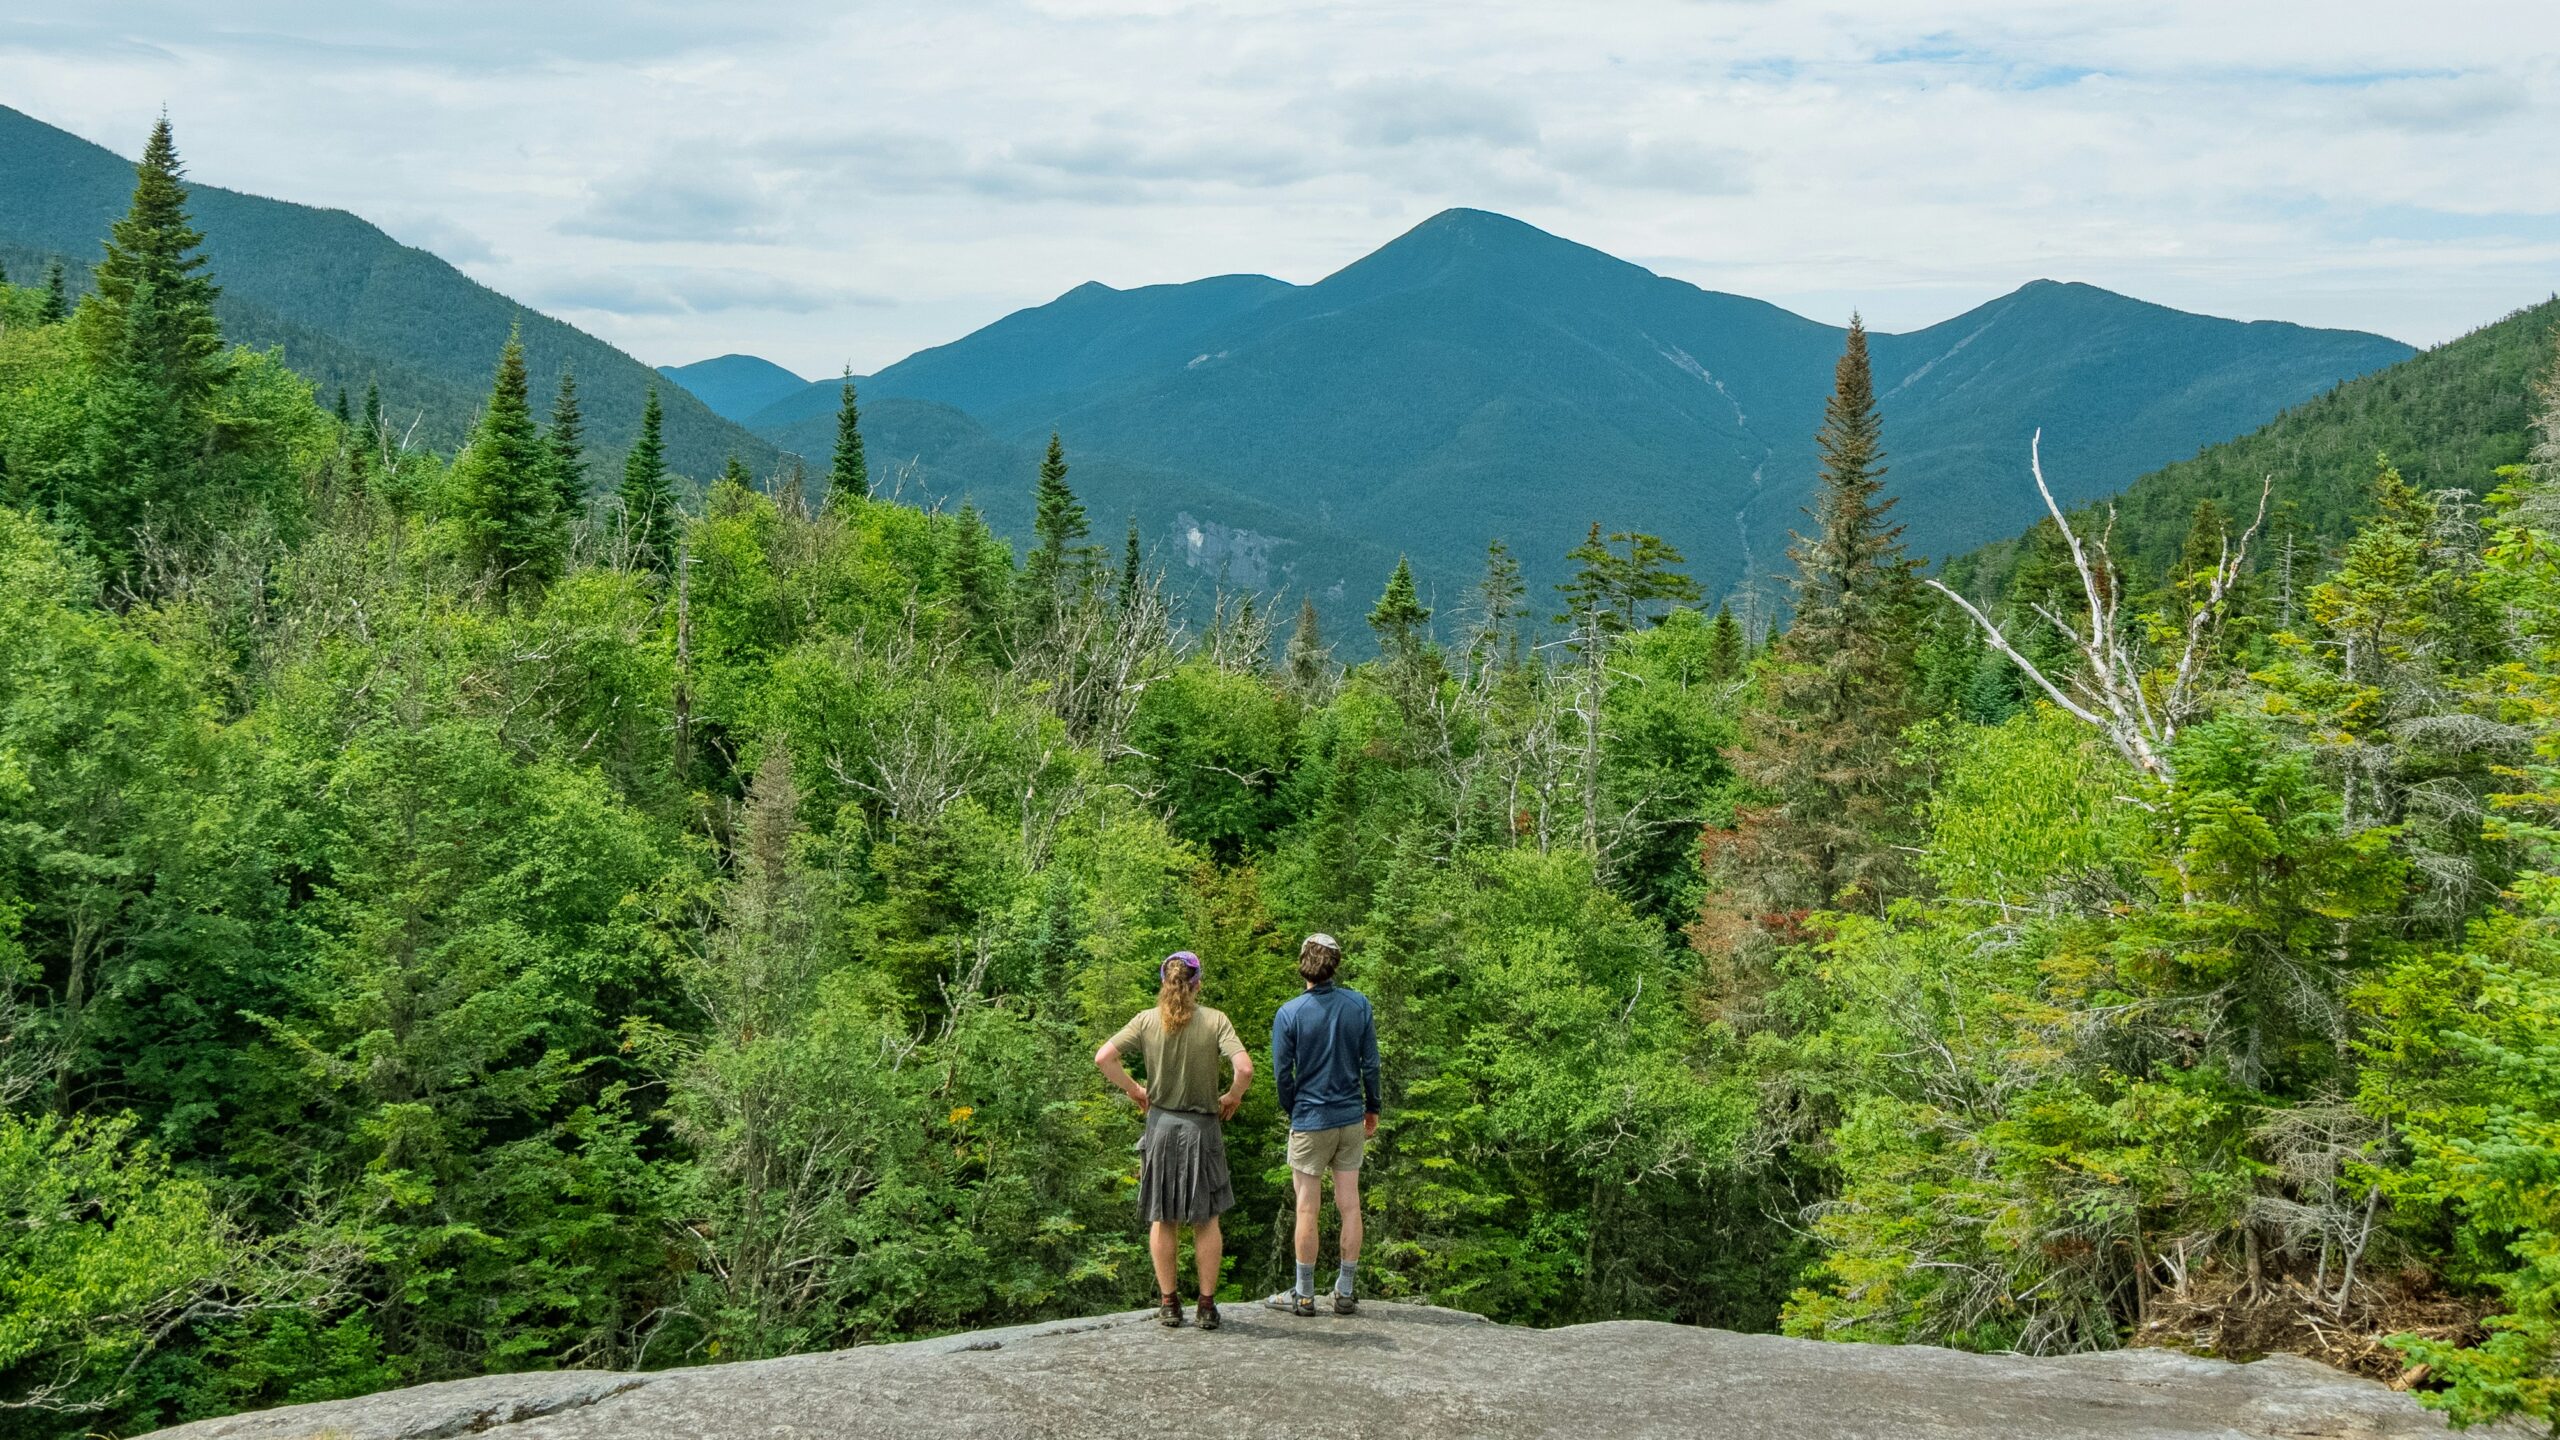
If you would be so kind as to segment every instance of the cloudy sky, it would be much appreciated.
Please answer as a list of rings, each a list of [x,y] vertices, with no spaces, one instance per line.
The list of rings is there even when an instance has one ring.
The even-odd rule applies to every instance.
[[[0,101],[129,154],[165,103],[198,180],[358,212],[497,288],[663,363],[749,350],[811,374],[876,367],[1094,278],[1120,287],[1247,270],[1311,282],[1448,205],[1492,208],[1700,285],[1755,295],[1833,322],[1857,306],[1881,329],[1923,326],[2040,276],[2086,281],[2207,313],[2373,329],[2421,344],[2443,340],[2560,288],[2560,15],[2549,0],[2057,0],[1758,0],[1356,0],[908,0],[904,3],[342,1],[0,0]]]

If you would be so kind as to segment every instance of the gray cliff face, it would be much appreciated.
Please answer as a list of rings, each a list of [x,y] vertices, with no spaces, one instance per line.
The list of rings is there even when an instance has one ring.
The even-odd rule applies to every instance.
[[[2443,1434],[2444,1426],[2405,1396],[2295,1357],[2236,1365],[2147,1350],[2037,1360],[1920,1348],[1836,1345],[1643,1322],[1616,1322],[1542,1331],[1504,1327],[1452,1310],[1371,1302],[1359,1317],[1300,1319],[1236,1302],[1222,1332],[1164,1331],[1141,1313],[756,1362],[647,1374],[568,1372],[491,1377],[210,1421],[160,1432],[160,1440],[402,1440],[495,1433],[507,1440],[763,1440],[767,1437],[942,1437],[1322,1436],[1329,1440],[1474,1440],[1478,1437],[1717,1437],[1728,1440],[1872,1437],[1876,1440],[2170,1440],[2170,1436],[2364,1440]]]

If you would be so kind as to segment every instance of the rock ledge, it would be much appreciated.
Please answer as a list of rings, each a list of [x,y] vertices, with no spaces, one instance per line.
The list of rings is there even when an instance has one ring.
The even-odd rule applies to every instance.
[[[159,1433],[156,1440],[418,1440],[495,1433],[503,1440],[739,1440],[876,1435],[911,1440],[1015,1436],[1068,1440],[1150,1434],[1447,1440],[1531,1436],[1923,1440],[2170,1440],[2175,1437],[2383,1440],[2445,1433],[2440,1420],[2387,1388],[2290,1356],[2240,1366],[2150,1350],[2036,1360],[1911,1347],[1833,1345],[1647,1322],[1615,1322],[1541,1331],[1496,1325],[1459,1311],[1371,1302],[1359,1317],[1300,1319],[1236,1302],[1222,1332],[1164,1331],[1142,1312],[772,1360],[642,1374],[557,1372],[488,1377],[189,1424]]]

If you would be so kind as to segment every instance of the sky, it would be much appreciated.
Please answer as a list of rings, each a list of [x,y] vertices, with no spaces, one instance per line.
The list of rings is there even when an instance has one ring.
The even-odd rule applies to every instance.
[[[1311,283],[1450,205],[1496,210],[1700,286],[1752,295],[1837,324],[1854,309],[1888,332],[1928,325],[2038,278],[2078,280],[2207,314],[2367,329],[2426,345],[2560,290],[2560,9],[2549,0],[2143,0],[1842,0],[1470,0],[987,0],[844,3],[379,0],[325,5],[264,0],[0,0],[0,101],[129,155],[165,105],[196,180],[358,213],[497,289],[662,364],[754,352],[811,376],[873,369],[1092,280],[1123,287],[1250,271]]]

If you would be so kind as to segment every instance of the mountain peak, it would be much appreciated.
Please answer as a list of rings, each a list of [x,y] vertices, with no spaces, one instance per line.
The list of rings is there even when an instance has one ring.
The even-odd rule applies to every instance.
[[[1519,287],[1528,293],[1546,293],[1571,280],[1619,281],[1657,278],[1638,266],[1505,215],[1461,206],[1439,212],[1319,283],[1325,288],[1361,294],[1455,282]]]

